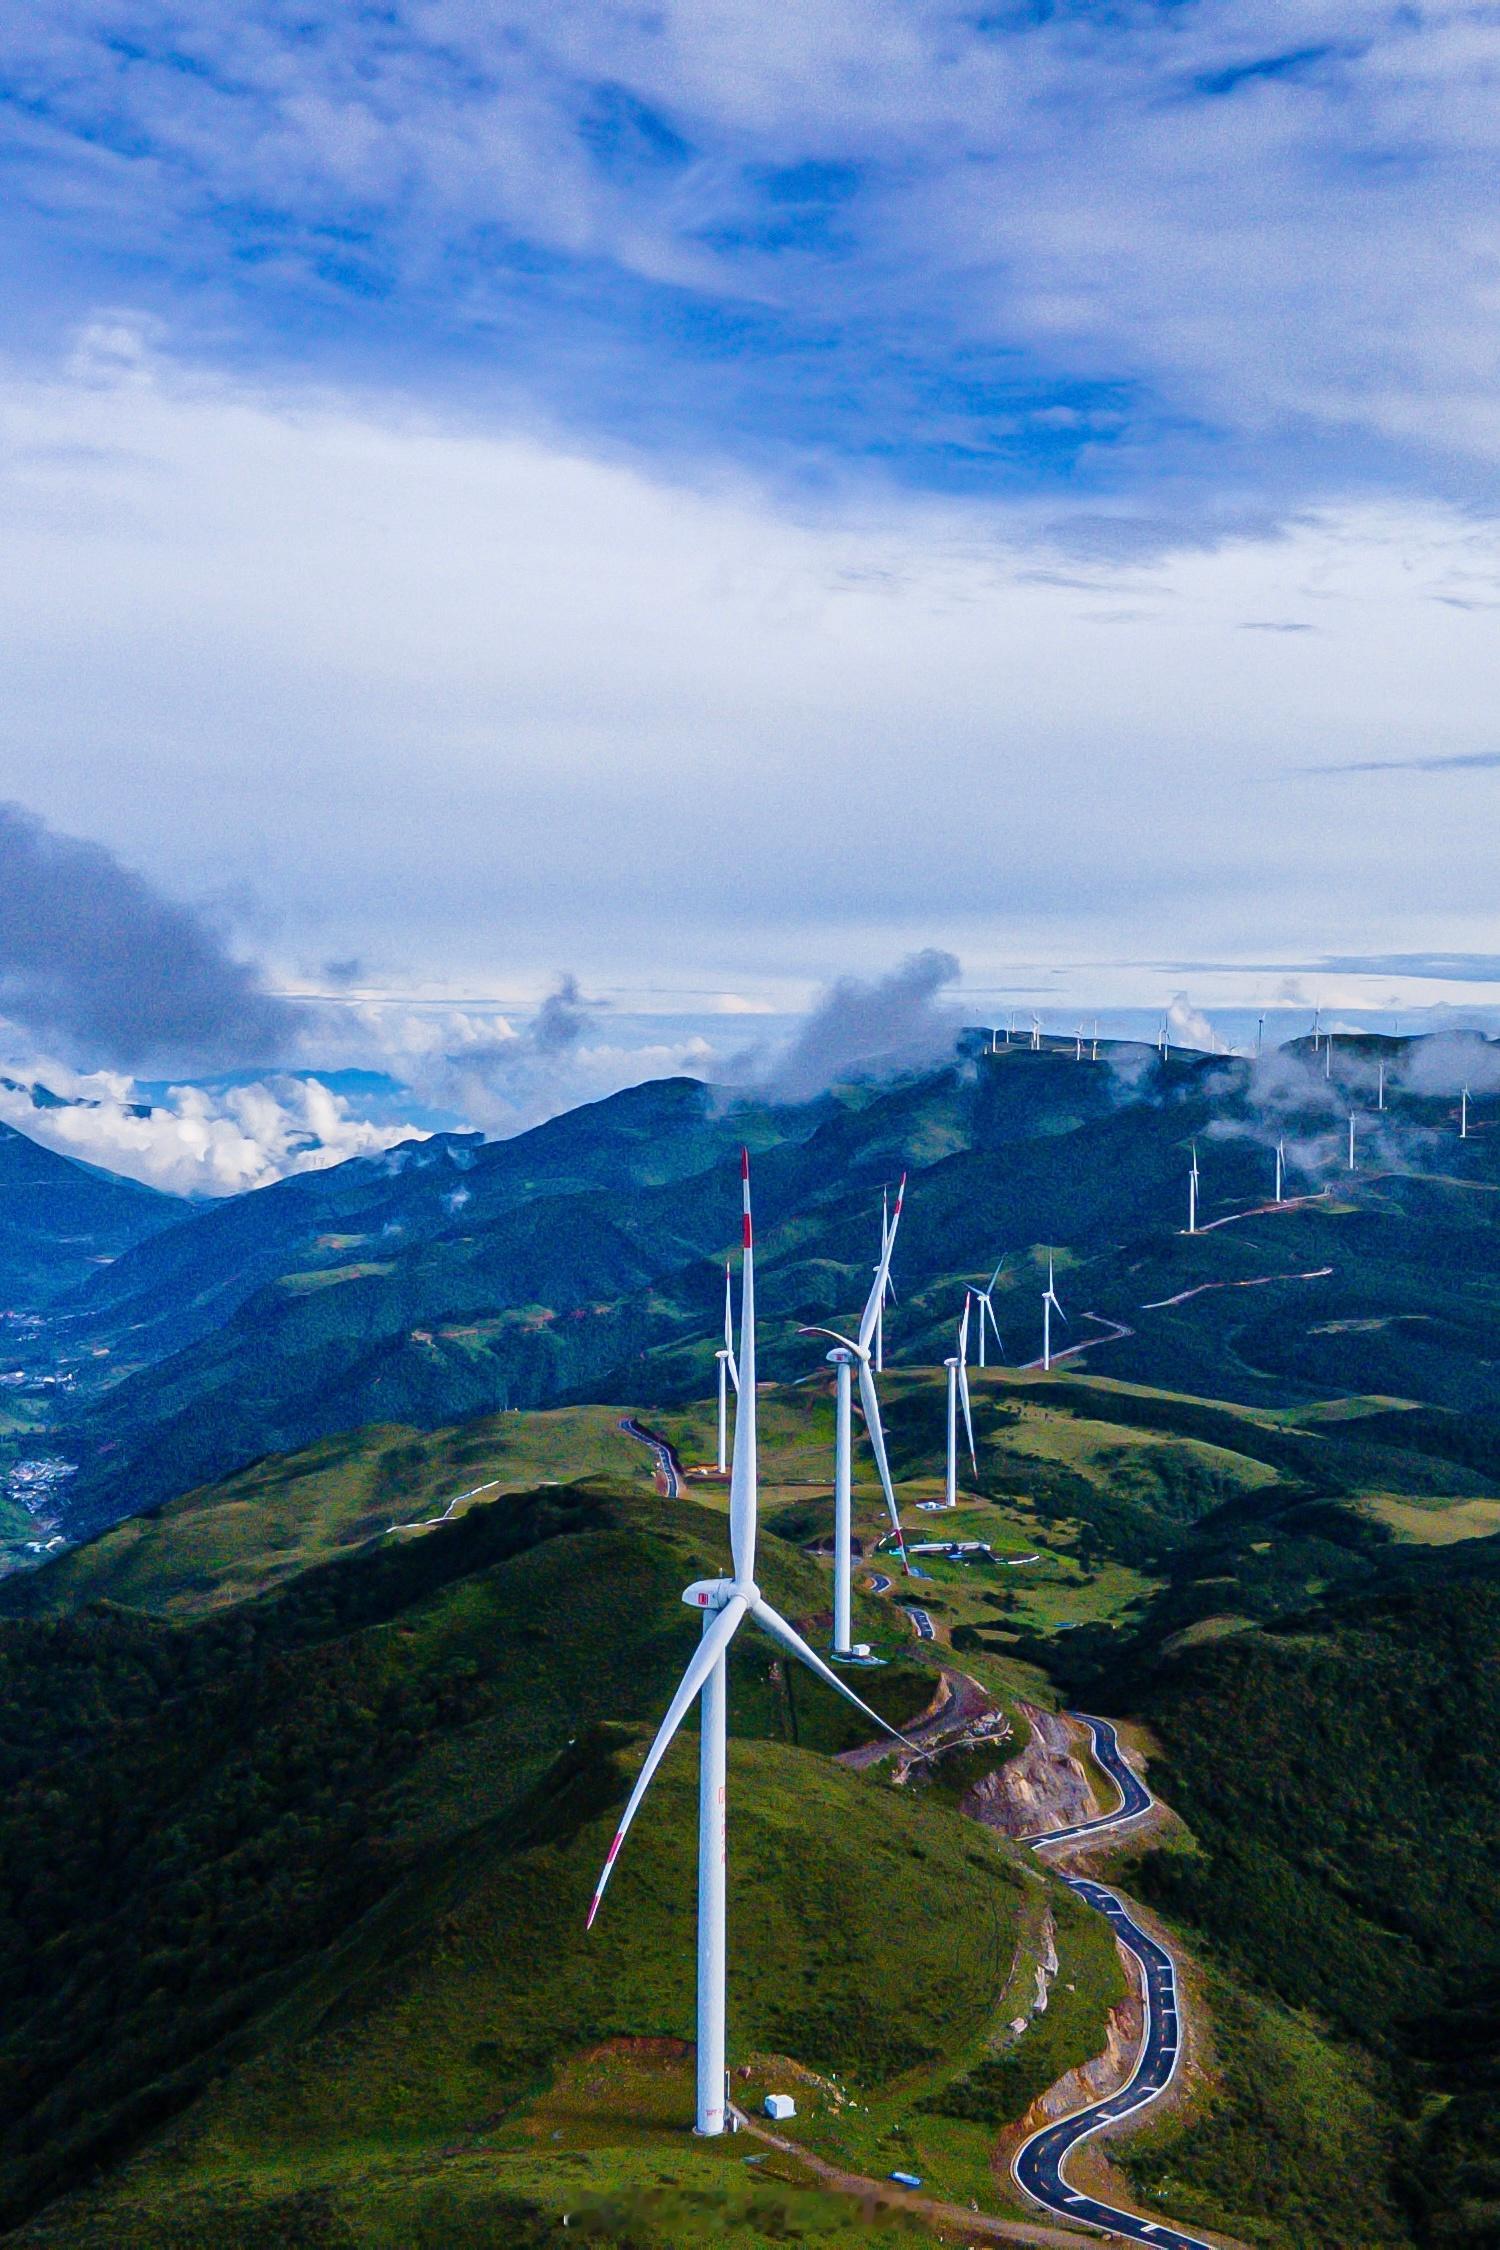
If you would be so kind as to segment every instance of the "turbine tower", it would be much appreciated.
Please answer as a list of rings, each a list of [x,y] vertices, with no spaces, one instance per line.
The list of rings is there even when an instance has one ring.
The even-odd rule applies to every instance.
[[[1041,1044],[1041,1025],[1039,1016],[1033,1012],[1031,1019],[1032,1026],[1031,1037],[1031,1047],[1033,1051],[1039,1051]]]
[[[1356,1168],[1356,1113],[1352,1110],[1348,1113],[1348,1144],[1347,1169],[1352,1173]]]
[[[1055,1293],[1053,1255],[1049,1250],[1048,1269],[1048,1284],[1043,1300],[1044,1332],[1043,1371],[1050,1371],[1051,1361],[1051,1313],[1055,1310],[1066,1325],[1066,1319]]]
[[[872,1364],[872,1343],[889,1277],[889,1263],[903,1207],[906,1178],[903,1173],[884,1238],[883,1252],[855,1339],[821,1326],[803,1327],[801,1334],[824,1336],[851,1355],[858,1372],[861,1406],[904,1572],[911,1570],[891,1480]],[[846,1511],[843,1532],[839,1527],[838,1491],[843,1480],[852,1488],[849,1423],[836,1417],[835,1479],[835,1654],[847,1654],[847,1642],[837,1641],[841,1578],[846,1590],[843,1598],[847,1617],[847,1586],[852,1567],[850,1511]],[[838,1371],[838,1383],[847,1381],[847,1371]]]
[[[1466,1140],[1468,1136],[1468,1122],[1469,1088],[1465,1083],[1461,1091],[1461,1109],[1460,1138]]]
[[[947,1373],[947,1438],[945,1504],[950,1508],[957,1507],[957,1411],[961,1401],[972,1471],[977,1478],[977,1459],[974,1446],[970,1398],[967,1381],[967,1346],[972,1292],[966,1292],[963,1312],[959,1328],[957,1354],[946,1359],[944,1363]]]
[[[852,1655],[852,1375],[855,1354],[842,1345],[827,1355],[836,1372],[835,1472],[834,1495],[834,1595],[833,1654],[845,1660]]]
[[[1386,1071],[1385,1061],[1381,1059],[1378,1065],[1377,1109],[1383,1112],[1386,1108],[1385,1093]]]
[[[1283,1138],[1276,1143],[1275,1158],[1275,1204],[1280,1205],[1283,1201],[1285,1150],[1285,1143]]]
[[[1196,1152],[1196,1143],[1191,1145],[1191,1161],[1188,1186],[1188,1223],[1187,1232],[1194,1236],[1198,1230],[1197,1220],[1199,1181],[1199,1173]]]
[[[729,1263],[725,1263],[724,1344],[716,1353],[718,1376],[717,1467],[720,1475],[727,1473],[728,1392],[730,1385],[738,1392],[739,1380],[733,1342],[731,1275]]]
[[[726,1911],[727,1651],[740,1625],[751,1616],[776,1643],[822,1677],[886,1735],[905,1740],[866,1705],[763,1598],[754,1578],[757,1504],[756,1376],[753,1253],[748,1152],[742,1153],[744,1259],[741,1312],[741,1386],[737,1405],[730,1501],[732,1577],[697,1581],[685,1590],[683,1600],[702,1614],[703,1634],[643,1763],[612,1842],[587,1915],[591,1928],[626,1834],[664,1754],[694,1699],[701,1695],[700,1736],[697,1983],[696,2132],[709,2137],[724,2132],[727,2101],[726,2052]]]

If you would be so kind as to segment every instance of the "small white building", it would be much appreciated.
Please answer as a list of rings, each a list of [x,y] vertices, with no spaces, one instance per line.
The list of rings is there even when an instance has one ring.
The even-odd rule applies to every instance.
[[[772,2120],[781,2121],[790,2119],[796,2115],[795,2101],[789,2094],[771,2093],[766,2095],[763,2106],[765,2115]]]

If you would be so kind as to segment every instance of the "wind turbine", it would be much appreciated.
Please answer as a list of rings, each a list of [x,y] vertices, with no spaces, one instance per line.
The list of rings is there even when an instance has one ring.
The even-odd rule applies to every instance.
[[[1284,1199],[1283,1189],[1284,1185],[1285,1139],[1277,1141],[1275,1153],[1275,1204],[1280,1205]]]
[[[1261,1058],[1263,1051],[1264,1030],[1265,1018],[1263,1013],[1257,1016],[1255,1055],[1257,1059]]]
[[[1033,1012],[1031,1019],[1032,1026],[1031,1039],[1031,1047],[1033,1051],[1039,1051],[1041,1044],[1041,1026],[1039,1016]]]
[[[1098,1062],[1099,1027],[1099,1020],[1094,1018],[1091,1058],[1091,1062]]]
[[[733,1343],[732,1301],[730,1265],[725,1262],[724,1344],[716,1353],[718,1372],[717,1468],[721,1476],[727,1469],[728,1390],[731,1383],[738,1394],[739,1378]]]
[[[1325,1035],[1324,1042],[1325,1066],[1325,1079],[1331,1079],[1331,1067],[1333,1048],[1333,1035],[1331,1032]]]
[[[969,1392],[967,1381],[967,1344],[971,1299],[971,1294],[966,1292],[958,1339],[958,1352],[944,1361],[947,1372],[947,1439],[945,1505],[950,1508],[957,1507],[957,1410],[961,1400],[972,1469],[977,1478],[977,1459],[975,1453]]]
[[[885,1279],[877,1310],[873,1349],[875,1372],[884,1372],[883,1353],[883,1324],[886,1299],[895,1300],[895,1286],[889,1275],[888,1260]],[[888,1189],[882,1188],[882,1213],[881,1232],[883,1257],[887,1238],[891,1230],[888,1203]]]
[[[1378,1065],[1378,1078],[1377,1109],[1383,1112],[1386,1106],[1385,1094],[1386,1067],[1383,1058]]]
[[[1461,1091],[1461,1113],[1460,1138],[1466,1140],[1468,1136],[1468,1120],[1469,1088],[1465,1083]]]
[[[685,1590],[682,1600],[702,1613],[703,1633],[641,1768],[611,1844],[589,1908],[587,1926],[591,1928],[625,1836],[663,1756],[694,1699],[701,1695],[700,1738],[697,1974],[696,2132],[713,2137],[724,2131],[727,2096],[725,2036],[726,1994],[726,1885],[727,1651],[740,1625],[750,1616],[781,1647],[812,1669],[882,1731],[900,1742],[905,1740],[863,1702],[764,1599],[754,1579],[757,1505],[756,1373],[753,1256],[748,1152],[742,1153],[744,1249],[740,1362],[742,1380],[737,1403],[729,1513],[733,1577],[696,1581]]]
[[[1319,1006],[1315,1006],[1313,1014],[1312,1034],[1313,1048],[1314,1054],[1318,1051],[1320,1040],[1320,1017],[1321,1011]]]
[[[1168,1016],[1165,1012],[1162,1017],[1157,1043],[1159,1055],[1162,1060],[1166,1060],[1168,1056],[1169,1046],[1168,1036],[1169,1026]]]
[[[835,1654],[847,1654],[852,1563],[852,1486],[850,1393],[852,1368],[857,1366],[862,1411],[905,1573],[911,1574],[899,1512],[893,1491],[873,1371],[871,1345],[888,1280],[890,1259],[903,1207],[906,1177],[903,1173],[884,1238],[882,1255],[855,1339],[819,1325],[802,1328],[801,1334],[826,1336],[842,1350],[828,1355],[836,1370],[837,1394],[835,1441]]]
[[[1352,1173],[1356,1168],[1356,1120],[1355,1113],[1352,1109],[1348,1115],[1348,1146],[1347,1169]]]
[[[1083,1057],[1084,1037],[1084,1027],[1080,1021],[1075,1039],[1075,1061],[1082,1061]]]
[[[1051,1314],[1054,1309],[1066,1325],[1066,1319],[1055,1292],[1053,1255],[1049,1250],[1048,1269],[1048,1286],[1043,1298],[1044,1332],[1043,1371],[1049,1371],[1051,1364]]]
[[[992,1302],[992,1294],[1007,1261],[1003,1256],[984,1289],[971,1286],[970,1294],[980,1303],[979,1340],[979,1365],[982,1370],[986,1365],[986,1319],[993,1331],[997,1350],[1003,1360],[1004,1348]]]
[[[1191,1144],[1191,1161],[1188,1188],[1188,1208],[1189,1212],[1187,1232],[1192,1236],[1198,1232],[1197,1218],[1199,1183],[1199,1173],[1196,1152],[1196,1143]]]

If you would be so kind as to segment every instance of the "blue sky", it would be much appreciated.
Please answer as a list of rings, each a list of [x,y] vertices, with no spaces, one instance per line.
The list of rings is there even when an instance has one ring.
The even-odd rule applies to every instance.
[[[21,338],[44,351],[100,304],[120,300],[163,319],[180,350],[247,371],[389,386],[671,460],[724,455],[796,481],[879,475],[921,489],[1108,499],[1148,538],[1162,518],[1215,526],[1350,489],[1446,491],[1468,501],[1489,482],[1494,22],[1483,6],[1373,7],[1357,20],[1328,5],[991,7],[825,0],[788,12],[759,5],[480,7],[458,0],[375,7],[150,6],[57,0],[7,33],[7,294]]]
[[[1079,1004],[1261,998],[1310,978],[1346,1004],[1499,996],[1490,839],[1500,798],[1496,705],[1500,20],[1485,6],[958,6],[887,0],[511,7],[498,0],[355,6],[56,0],[7,23],[0,119],[0,565],[5,577],[7,796],[218,916],[277,986],[319,990],[339,960],[371,996],[536,998],[565,969],[621,1008],[795,1006],[820,982],[933,944],[953,950],[974,996],[1044,986]]]

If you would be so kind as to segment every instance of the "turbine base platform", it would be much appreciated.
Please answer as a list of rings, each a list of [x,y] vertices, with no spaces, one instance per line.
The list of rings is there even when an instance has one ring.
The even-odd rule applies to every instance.
[[[841,1651],[829,1649],[829,1662],[845,1668],[880,1668],[888,1661],[870,1653],[858,1654],[853,1651]]]

